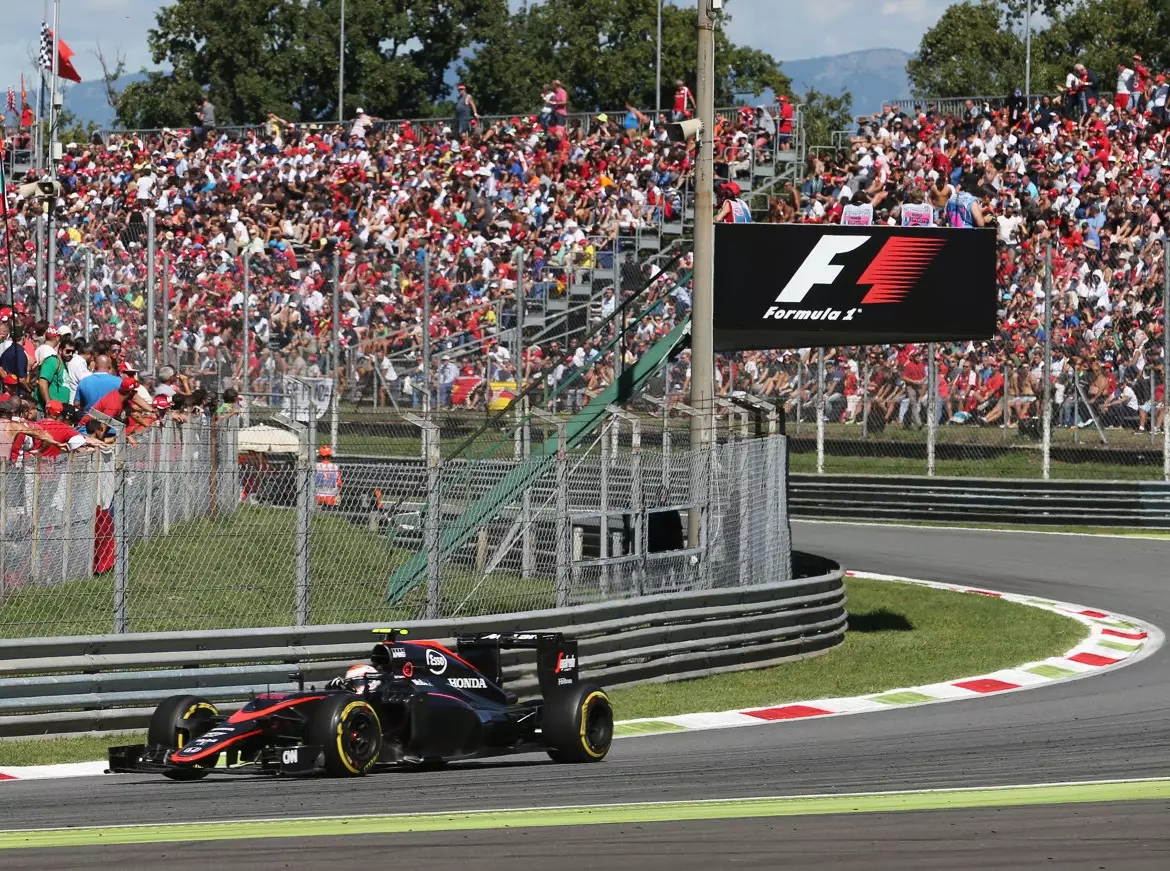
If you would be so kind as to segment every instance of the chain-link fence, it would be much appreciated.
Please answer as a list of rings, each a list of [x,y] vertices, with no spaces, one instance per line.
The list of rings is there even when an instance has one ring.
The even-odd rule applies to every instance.
[[[469,616],[550,608],[672,591],[758,583],[788,577],[791,553],[784,499],[786,448],[782,435],[722,424],[712,441],[691,447],[688,417],[663,414],[664,402],[635,411],[613,408],[585,441],[568,445],[572,415],[537,412],[518,427],[516,440],[491,458],[456,452],[433,418],[404,417],[395,425],[414,428],[414,455],[355,458],[312,457],[319,421],[311,414],[303,424],[278,411],[244,425],[242,414],[154,429],[114,451],[36,460],[2,470],[0,637],[336,623]]]
[[[73,634],[127,631],[140,623],[182,625],[195,606],[200,593],[183,588],[188,578],[213,572],[232,560],[229,546],[220,555],[200,546],[192,533],[232,517],[240,505],[242,467],[238,461],[237,420],[230,416],[213,424],[202,418],[153,429],[107,450],[85,451],[56,456],[27,454],[15,462],[0,462],[0,636]]]
[[[1045,398],[1044,350],[972,351],[964,345],[925,344],[893,347],[809,349],[763,354],[737,384],[741,389],[784,406],[794,471],[838,474],[923,475],[1052,479],[1163,480],[1167,470],[1165,379],[1160,347],[1140,356],[1140,366],[1103,365],[1098,361],[1055,354],[1047,402]]]

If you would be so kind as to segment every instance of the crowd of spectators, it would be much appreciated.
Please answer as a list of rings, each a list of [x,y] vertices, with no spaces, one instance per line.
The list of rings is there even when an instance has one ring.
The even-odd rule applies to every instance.
[[[693,155],[632,106],[620,117],[568,118],[560,83],[552,83],[541,114],[485,121],[464,88],[455,122],[385,123],[362,113],[348,125],[294,125],[274,116],[256,130],[220,131],[205,104],[197,128],[128,134],[66,147],[56,211],[58,315],[51,326],[81,338],[86,320],[85,259],[93,253],[87,348],[124,343],[128,363],[142,368],[146,359],[147,212],[154,214],[160,295],[158,359],[169,360],[211,394],[242,383],[271,396],[283,376],[331,375],[333,261],[340,262],[340,346],[352,374],[382,401],[421,405],[420,342],[427,335],[434,359],[431,395],[440,406],[490,403],[492,383],[542,380],[554,386],[577,371],[583,375],[564,401],[573,408],[637,357],[689,310],[688,259],[643,269],[652,313],[623,346],[606,351],[607,335],[526,346],[522,361],[499,336],[516,318],[516,288],[542,300],[564,295],[575,274],[598,264],[618,239],[651,230],[682,212]],[[927,105],[864,116],[846,148],[810,154],[806,179],[771,199],[768,220],[837,223],[848,204],[870,210],[874,223],[901,224],[907,206],[926,207],[936,226],[996,228],[999,329],[991,340],[937,345],[937,419],[943,423],[1014,427],[1043,415],[1044,251],[1053,248],[1053,419],[1059,426],[1165,426],[1162,313],[1163,223],[1170,210],[1165,78],[1150,75],[1137,58],[1119,65],[1117,94],[1103,99],[1094,73],[1076,66],[1062,95],[990,105],[973,101],[951,116]],[[928,420],[925,347],[833,348],[826,352],[826,417],[831,421],[915,427]],[[721,356],[716,365],[717,391],[743,390],[779,400],[792,416],[815,413],[815,352],[775,351]],[[718,174],[752,180],[751,161],[790,146],[793,106],[780,99],[773,108],[747,107],[721,119],[715,132]],[[36,203],[21,199],[12,185],[5,239],[13,255],[14,300],[25,312],[43,313],[34,276]],[[667,371],[667,390],[685,395],[690,367],[686,354]],[[249,274],[249,360],[242,360],[245,260]],[[687,117],[694,100],[680,83],[670,117]],[[429,275],[431,319],[422,323],[423,274]],[[606,290],[594,315],[606,315],[620,300]],[[160,373],[144,372],[142,382],[153,391]]]
[[[1165,77],[1134,72],[1127,61],[1119,65],[1119,81],[1126,86],[1111,100],[1102,98],[1093,76],[1079,64],[1070,71],[1069,91],[1062,97],[1027,100],[1018,93],[1000,107],[968,100],[962,114],[947,116],[927,104],[905,112],[888,105],[882,112],[861,119],[848,148],[811,154],[808,180],[772,200],[769,218],[781,222],[839,223],[846,205],[869,211],[875,224],[901,224],[906,205],[931,207],[929,224],[953,227],[993,227],[997,233],[998,333],[988,342],[939,343],[936,349],[938,421],[1035,429],[1023,423],[1043,415],[1045,292],[1045,249],[1052,247],[1052,414],[1055,425],[1154,428],[1165,426],[1165,374],[1163,370],[1164,245],[1170,209],[1170,141],[1167,130]],[[926,421],[923,347],[839,348],[827,351],[827,418],[854,423],[919,425]],[[816,368],[812,355],[776,352],[744,355],[724,368],[737,387],[766,393],[812,415]]]
[[[456,122],[384,123],[360,111],[352,125],[301,125],[272,116],[256,130],[216,129],[213,106],[203,103],[199,124],[190,130],[111,134],[101,141],[68,144],[60,166],[61,196],[53,205],[57,263],[54,326],[91,342],[124,342],[128,359],[145,367],[148,312],[148,214],[154,213],[157,295],[155,360],[171,362],[212,391],[245,383],[260,394],[277,390],[283,376],[319,377],[332,374],[332,264],[339,262],[340,340],[344,365],[388,399],[418,403],[420,339],[428,334],[438,374],[443,353],[457,358],[460,375],[514,381],[519,367],[495,337],[515,320],[515,289],[522,280],[529,295],[561,296],[576,270],[595,265],[616,239],[650,231],[676,208],[690,160],[686,147],[668,142],[663,129],[630,106],[623,117],[568,118],[559,82],[552,85],[546,113],[484,121],[464,89]],[[19,197],[19,178],[6,191],[9,216],[4,237],[12,256],[12,303],[43,319],[46,310],[35,280],[38,202]],[[248,273],[249,360],[243,361],[245,261]],[[423,289],[429,279],[430,323],[422,324]],[[7,262],[0,267],[0,290],[9,298]],[[92,269],[86,309],[87,258]],[[477,354],[459,353],[474,344]]]

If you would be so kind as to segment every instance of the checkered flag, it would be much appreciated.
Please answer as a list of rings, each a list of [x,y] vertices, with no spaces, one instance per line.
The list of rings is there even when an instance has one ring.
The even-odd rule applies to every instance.
[[[52,59],[53,53],[53,39],[52,32],[46,22],[42,22],[40,45],[39,57],[38,61],[41,68],[52,73],[53,65]]]

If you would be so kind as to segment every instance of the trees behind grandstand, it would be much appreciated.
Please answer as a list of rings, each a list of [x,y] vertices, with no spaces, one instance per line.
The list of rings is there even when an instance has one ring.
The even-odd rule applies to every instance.
[[[458,60],[481,112],[534,112],[542,103],[542,92],[554,78],[564,81],[572,111],[621,110],[627,101],[643,108],[655,105],[656,0],[553,0],[521,6],[510,15],[508,0],[346,0],[345,116],[352,117],[359,105],[378,118],[413,117],[450,109],[450,73]],[[129,128],[191,125],[196,104],[206,92],[216,107],[218,124],[257,122],[270,111],[290,120],[334,120],[337,116],[339,0],[172,0],[160,9],[147,37],[154,63],[170,65],[171,73],[154,72],[126,87],[117,100],[117,122]],[[716,48],[717,101],[726,104],[742,93],[788,92],[789,81],[774,58],[762,51],[732,44],[720,30]],[[669,108],[676,78],[695,86],[697,12],[692,6],[665,5],[663,24],[663,106]]]
[[[553,79],[560,79],[568,90],[571,108],[588,111],[621,110],[627,102],[644,109],[655,106],[656,20],[657,0],[547,0],[521,7],[477,36],[475,53],[463,61],[460,70],[483,112],[531,112],[542,103],[541,95]],[[790,82],[772,56],[760,50],[732,44],[722,28],[716,31],[716,105],[730,105],[738,95],[770,89],[776,93],[789,93]],[[697,14],[693,3],[680,6],[666,4],[663,9],[663,36],[662,105],[669,109],[676,79],[695,87]]]
[[[1038,94],[1059,92],[1071,65],[1079,61],[1097,73],[1103,83],[1111,83],[1118,62],[1140,53],[1149,69],[1170,67],[1170,3],[1152,3],[1147,0],[1036,0],[1035,9],[1046,17],[1033,17],[1032,92]],[[1024,88],[1025,47],[1022,23],[1026,0],[981,0],[951,5],[923,37],[917,53],[907,64],[907,72],[915,96],[946,97],[1011,94],[1014,87]]]
[[[190,124],[203,92],[216,104],[218,124],[256,122],[270,112],[295,120],[329,120],[337,118],[340,0],[173,0],[156,13],[156,25],[147,32],[153,63],[170,65],[172,73],[150,72],[145,80],[127,86],[118,100],[117,121],[127,127],[144,128]],[[379,117],[399,117],[431,113],[449,95],[444,79],[456,58],[496,22],[508,19],[508,0],[346,0],[345,116],[352,117],[359,106]]]

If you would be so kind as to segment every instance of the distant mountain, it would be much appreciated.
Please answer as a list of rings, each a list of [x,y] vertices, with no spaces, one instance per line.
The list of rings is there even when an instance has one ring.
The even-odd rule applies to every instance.
[[[853,95],[853,109],[856,114],[868,114],[879,110],[884,101],[910,98],[910,85],[904,69],[911,54],[895,49],[871,49],[838,55],[786,61],[782,63],[782,71],[792,79],[794,92],[803,93],[810,88],[836,95],[846,89]]]
[[[82,124],[92,121],[106,129],[113,125],[115,113],[107,101],[105,86],[100,79],[70,86],[66,91],[64,97],[64,108],[75,115]],[[124,75],[115,81],[115,89],[120,91],[130,84],[147,78],[143,71]]]

